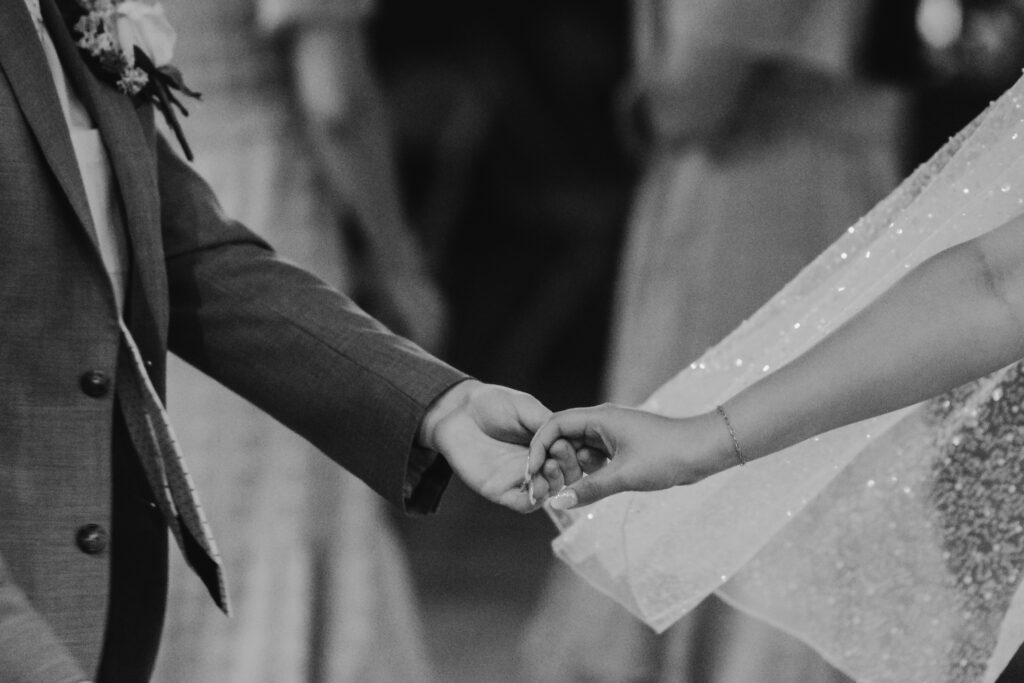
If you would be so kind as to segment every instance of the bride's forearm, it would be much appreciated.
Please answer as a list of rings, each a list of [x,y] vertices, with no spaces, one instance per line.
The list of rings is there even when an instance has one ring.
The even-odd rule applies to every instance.
[[[831,429],[916,403],[1024,358],[1024,219],[1017,218],[997,230],[941,253],[917,267],[886,294],[801,357],[732,398],[725,406],[747,459],[760,457]]]

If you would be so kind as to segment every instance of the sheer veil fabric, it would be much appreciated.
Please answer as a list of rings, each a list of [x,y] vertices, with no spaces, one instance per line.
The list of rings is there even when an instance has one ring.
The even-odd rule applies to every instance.
[[[713,592],[736,606],[770,622],[810,644],[831,663],[859,681],[994,681],[1024,639],[1024,452],[1024,369],[1017,364],[933,400],[822,435],[741,468],[733,468],[693,486],[652,493],[622,494],[571,513],[552,513],[562,533],[553,543],[557,556],[660,633]],[[804,351],[879,296],[916,264],[941,250],[995,228],[1024,210],[1024,79],[1007,92],[728,337],[656,391],[642,406],[658,413],[680,416],[706,411]]]

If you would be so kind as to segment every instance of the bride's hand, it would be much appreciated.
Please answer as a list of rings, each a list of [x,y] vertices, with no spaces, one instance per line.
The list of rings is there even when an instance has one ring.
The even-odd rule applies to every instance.
[[[609,495],[628,490],[646,491],[693,483],[734,464],[730,436],[715,413],[680,419],[668,418],[641,410],[607,404],[591,408],[573,409],[555,414],[537,431],[531,442],[531,462],[546,456],[545,476],[549,478],[555,462],[568,486],[550,501],[554,509],[566,509],[594,502]]]

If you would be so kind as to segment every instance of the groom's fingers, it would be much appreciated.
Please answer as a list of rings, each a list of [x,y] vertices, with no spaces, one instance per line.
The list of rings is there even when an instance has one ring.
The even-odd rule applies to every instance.
[[[599,470],[607,464],[608,460],[607,454],[599,450],[584,446],[577,449],[576,454],[576,459],[582,472],[590,475]]]
[[[505,490],[495,501],[519,513],[529,513],[538,510],[553,492],[549,491],[547,481],[539,474],[532,477],[531,481],[534,494],[532,500],[527,491],[518,487]]]
[[[583,471],[580,464],[576,450],[568,440],[560,439],[553,443],[548,452],[549,462],[553,462],[559,470],[561,478],[564,480],[564,484],[571,484],[579,480],[583,475]]]
[[[539,473],[532,478],[533,488],[533,493],[534,499],[538,504],[546,499],[552,494],[557,493],[557,489],[553,490],[550,486],[548,480],[541,474]]]

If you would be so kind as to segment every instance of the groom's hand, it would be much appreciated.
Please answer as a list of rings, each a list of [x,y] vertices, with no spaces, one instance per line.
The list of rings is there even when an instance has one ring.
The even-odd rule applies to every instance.
[[[530,512],[538,508],[549,492],[549,484],[539,472],[543,464],[542,456],[528,466],[530,440],[538,428],[546,422],[552,413],[531,395],[500,386],[468,379],[452,387],[431,406],[421,423],[418,439],[420,445],[443,455],[456,473],[470,488],[489,500],[520,512]],[[526,470],[530,472],[533,484],[533,499],[522,486]]]

